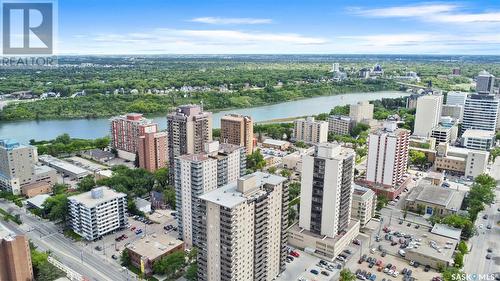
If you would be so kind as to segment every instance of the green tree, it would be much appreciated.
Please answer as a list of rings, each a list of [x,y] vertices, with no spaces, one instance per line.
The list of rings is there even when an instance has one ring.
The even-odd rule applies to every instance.
[[[130,256],[128,250],[124,250],[121,255],[120,258],[120,262],[122,266],[129,267],[131,264]]]
[[[288,212],[288,223],[290,227],[293,223],[294,223],[296,219],[297,213],[296,208],[295,210],[294,206],[290,206]]]
[[[67,209],[68,203],[67,194],[58,194],[48,198],[42,205],[44,212],[50,220],[54,221],[58,221],[65,222],[66,220],[66,216],[68,212],[68,207]]]
[[[78,182],[77,186],[79,191],[84,192],[90,191],[92,189],[96,187],[96,184],[94,176],[90,175],[88,175],[86,176]]]
[[[463,240],[459,242],[458,246],[458,250],[464,255],[468,253],[468,248],[466,243]]]
[[[287,169],[282,169],[280,173],[281,176],[287,178],[289,178],[291,175],[291,171]]]
[[[163,194],[164,199],[167,204],[173,209],[177,208],[176,207],[176,194],[174,188],[170,187],[168,187],[164,189]]]
[[[389,200],[388,201],[388,197],[382,194],[377,196],[377,201],[376,210],[379,211],[388,204]]]
[[[277,170],[278,169],[274,166],[270,166],[272,167],[269,167],[267,171],[269,172],[267,173],[274,174],[275,174]]]
[[[428,162],[427,158],[424,152],[414,150],[410,150],[409,156],[410,162],[410,164],[417,166],[418,166],[421,168]]]
[[[349,269],[345,268],[341,270],[340,275],[340,281],[352,281],[356,280],[356,277]]]
[[[165,188],[168,186],[169,182],[169,169],[165,167],[166,168],[161,168],[155,171],[154,173],[154,177],[157,183],[160,187],[161,188]]]
[[[157,274],[166,274],[168,279],[169,278],[173,278],[174,276],[178,271],[179,270],[184,267],[185,263],[185,253],[182,251],[178,251],[164,257],[160,260],[154,263],[153,267],[153,271]]]
[[[55,194],[61,194],[66,193],[69,187],[69,185],[65,184],[56,183],[52,188],[52,192]]]
[[[455,254],[454,262],[454,266],[458,268],[462,268],[464,264],[464,255],[460,252],[459,252]]]
[[[197,279],[197,275],[198,267],[196,263],[191,263],[186,271],[185,278],[190,281],[196,281]]]
[[[300,195],[300,189],[301,187],[300,182],[293,182],[289,184],[289,200],[292,200],[296,198]]]
[[[260,151],[260,149],[257,149],[257,150],[253,152],[249,155],[247,157],[247,168],[253,171],[259,170],[263,169],[266,165],[266,161],[265,161],[263,156]]]

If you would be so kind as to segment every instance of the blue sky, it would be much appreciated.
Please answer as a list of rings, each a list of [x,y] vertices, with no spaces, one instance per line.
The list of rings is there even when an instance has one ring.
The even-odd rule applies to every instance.
[[[493,0],[424,2],[420,1],[382,1],[304,0],[272,1],[254,0],[250,1],[222,0],[214,1],[166,0],[58,0],[58,40],[57,49],[60,54],[211,54],[268,53],[415,54],[500,54],[500,1]]]

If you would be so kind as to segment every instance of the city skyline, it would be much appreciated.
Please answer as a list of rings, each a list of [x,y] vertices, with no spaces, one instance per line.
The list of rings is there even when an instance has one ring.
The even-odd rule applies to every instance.
[[[271,54],[279,53],[296,54],[459,54],[500,54],[500,39],[494,35],[500,24],[500,8],[498,4],[486,1],[469,1],[456,3],[451,1],[385,1],[382,5],[366,1],[337,1],[333,3],[316,0],[306,4],[299,1],[266,3],[262,1],[243,3],[231,1],[221,1],[206,3],[195,1],[176,3],[149,0],[140,2],[132,1],[121,2],[113,1],[82,1],[58,2],[59,37],[56,52],[61,55],[108,54]]]

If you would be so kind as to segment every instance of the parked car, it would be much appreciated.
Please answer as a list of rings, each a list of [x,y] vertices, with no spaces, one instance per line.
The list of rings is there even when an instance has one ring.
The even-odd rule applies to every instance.
[[[426,272],[430,271],[430,265],[426,265],[424,269],[425,273]]]
[[[319,271],[314,269],[313,269],[309,271],[311,272],[309,273],[315,274],[313,275],[318,275],[319,273]]]
[[[116,260],[119,258],[117,256],[113,254],[112,257],[112,259]]]
[[[294,251],[293,251],[289,254],[292,255],[294,257],[299,257],[300,255],[298,252]]]

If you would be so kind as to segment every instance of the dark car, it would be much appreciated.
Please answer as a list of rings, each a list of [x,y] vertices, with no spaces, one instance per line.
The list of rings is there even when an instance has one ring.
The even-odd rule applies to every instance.
[[[483,218],[484,219],[488,219],[488,215],[487,214],[483,215],[482,219]]]
[[[116,260],[119,258],[117,256],[113,254],[112,257],[112,259]]]
[[[311,273],[315,275],[318,275],[319,273],[319,271],[314,269],[310,270]]]
[[[426,265],[424,269],[425,272],[428,272],[430,270],[430,266],[428,265]]]

